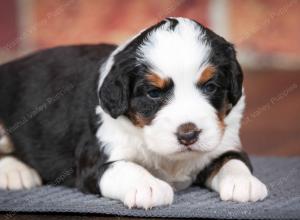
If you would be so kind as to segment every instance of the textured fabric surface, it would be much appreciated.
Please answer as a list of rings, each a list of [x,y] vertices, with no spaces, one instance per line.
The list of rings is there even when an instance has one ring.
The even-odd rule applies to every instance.
[[[130,210],[126,208],[118,201],[111,200],[106,198],[100,198],[95,195],[86,195],[81,193],[75,189],[70,189],[62,187],[46,186],[31,190],[17,191],[0,191],[0,211],[7,211],[11,214],[15,212],[45,212],[90,213],[109,214],[121,216],[162,217],[197,218],[247,219],[300,219],[300,158],[272,158],[252,157],[255,173],[269,188],[269,195],[267,199],[261,202],[251,203],[221,202],[217,193],[195,187],[176,193],[174,202],[171,206],[154,208],[148,211],[135,209]]]

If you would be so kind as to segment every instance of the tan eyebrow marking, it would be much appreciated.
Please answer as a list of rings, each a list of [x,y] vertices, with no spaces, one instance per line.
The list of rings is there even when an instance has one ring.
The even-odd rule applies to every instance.
[[[208,66],[202,73],[199,79],[198,80],[198,84],[200,84],[200,85],[205,83],[213,77],[216,71],[216,68],[212,66]]]
[[[151,73],[146,75],[146,79],[154,86],[161,89],[165,88],[169,83],[170,81],[168,78],[164,79],[159,76],[158,75],[154,73]]]

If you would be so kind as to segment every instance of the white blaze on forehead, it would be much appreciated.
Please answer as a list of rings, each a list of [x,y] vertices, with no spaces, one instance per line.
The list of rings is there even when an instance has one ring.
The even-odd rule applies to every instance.
[[[201,73],[201,67],[206,65],[209,56],[210,48],[208,44],[205,40],[203,31],[200,26],[191,20],[182,18],[175,18],[179,22],[173,31],[169,29],[170,23],[168,22],[160,27],[150,34],[147,41],[140,47],[139,51],[144,60],[150,64],[155,72],[159,74],[162,77],[171,77],[174,81],[180,80],[180,84],[185,78],[196,82]]]

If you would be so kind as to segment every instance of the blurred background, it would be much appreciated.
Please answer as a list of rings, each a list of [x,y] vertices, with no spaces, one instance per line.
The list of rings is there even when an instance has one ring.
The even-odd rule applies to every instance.
[[[294,0],[199,0],[76,0],[0,0],[0,64],[40,49],[60,45],[108,42],[107,43],[118,43],[122,42],[142,29],[156,23],[167,16],[180,16],[195,19],[235,44],[245,75],[245,88],[247,96],[247,106],[241,132],[244,148],[250,153],[260,155],[300,155],[300,27],[300,0]]]

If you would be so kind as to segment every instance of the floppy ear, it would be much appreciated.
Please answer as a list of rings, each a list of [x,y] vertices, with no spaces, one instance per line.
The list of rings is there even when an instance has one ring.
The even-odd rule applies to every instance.
[[[127,74],[122,71],[122,68],[119,68],[117,64],[114,64],[102,84],[99,91],[99,95],[100,101],[102,108],[114,118],[116,118],[126,112],[128,108],[129,90],[129,80]]]
[[[236,58],[236,55],[233,47],[230,49],[234,51],[233,52],[230,63],[230,70],[229,68],[230,74],[230,79],[229,88],[228,99],[230,103],[231,103],[233,107],[238,101],[242,95],[243,74],[241,67],[238,62]]]

